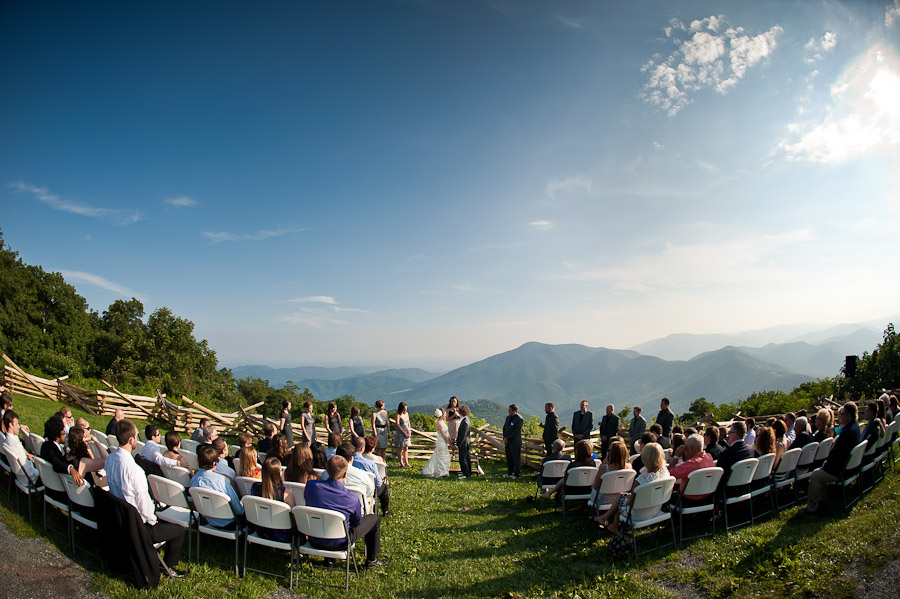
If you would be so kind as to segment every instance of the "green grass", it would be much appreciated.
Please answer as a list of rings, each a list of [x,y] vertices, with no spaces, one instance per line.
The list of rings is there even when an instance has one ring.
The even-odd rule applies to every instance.
[[[893,472],[848,515],[840,513],[812,521],[797,517],[798,507],[751,527],[690,543],[679,551],[664,548],[639,559],[613,563],[606,554],[606,538],[599,540],[579,510],[565,521],[549,501],[542,506],[524,500],[533,493],[531,480],[510,481],[492,473],[506,467],[483,463],[489,475],[464,481],[423,479],[417,469],[389,468],[393,516],[382,521],[383,556],[393,560],[387,567],[351,578],[351,594],[362,597],[518,597],[575,598],[671,597],[686,584],[708,598],[760,596],[796,597],[827,596],[831,599],[856,596],[856,581],[840,577],[850,570],[870,575],[900,555],[900,532],[895,524],[900,518],[900,476]],[[101,572],[94,577],[94,587],[112,598],[266,597],[281,587],[285,593],[288,581],[252,573],[242,580],[227,565],[185,563],[189,578],[181,581],[164,580],[156,591],[138,593],[126,582]],[[16,398],[15,407],[32,428],[56,409],[40,409],[41,401]],[[1,499],[0,517],[18,535],[35,534],[25,518],[13,513],[15,503]],[[203,537],[203,557],[229,563],[234,553],[229,543]],[[286,555],[270,553],[271,563],[258,561],[266,552],[253,547],[250,563],[286,573]],[[317,597],[342,597],[344,591],[300,584],[295,590]],[[343,572],[316,570],[311,578],[321,582],[343,583]],[[66,541],[51,534],[50,541],[67,553]],[[41,530],[40,506],[35,502],[35,529]],[[654,541],[641,536],[641,546]],[[99,571],[98,565],[87,562],[89,569]],[[106,423],[90,421],[99,428]]]

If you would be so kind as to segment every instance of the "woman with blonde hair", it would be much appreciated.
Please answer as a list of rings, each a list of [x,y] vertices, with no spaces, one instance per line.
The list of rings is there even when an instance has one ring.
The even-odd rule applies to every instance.
[[[238,476],[254,478],[261,478],[261,470],[258,463],[258,451],[251,445],[241,449],[239,460],[239,469]]]
[[[816,431],[814,435],[814,440],[821,443],[824,439],[834,437],[833,420],[833,415],[830,409],[826,408],[822,408],[816,413],[815,422]]]
[[[601,505],[609,505],[617,502],[619,493],[602,494],[598,498],[598,490],[601,484],[603,475],[609,472],[628,469],[633,469],[628,460],[629,454],[627,447],[622,440],[612,442],[609,449],[607,459],[600,466],[594,481],[592,485],[591,496],[588,502],[588,506]]]
[[[610,532],[615,533],[620,522],[627,521],[634,502],[634,491],[639,485],[670,476],[665,463],[665,455],[661,446],[657,443],[648,443],[642,450],[640,457],[647,471],[637,475],[633,483],[632,492],[622,493],[607,513],[597,519],[597,523]],[[639,513],[635,511],[634,516],[640,519],[652,518],[662,508],[654,508],[654,513],[646,513],[646,509]]]
[[[313,454],[309,445],[304,443],[299,443],[293,447],[288,464],[284,473],[284,477],[285,481],[306,484],[309,479],[319,479],[313,465]]]
[[[277,458],[267,458],[262,467],[262,476],[261,481],[252,485],[250,491],[251,495],[282,502],[293,508],[294,504],[293,493],[286,493],[282,478],[281,463]],[[256,531],[259,536],[265,539],[282,542],[290,542],[292,537],[292,529],[273,529],[257,526]]]
[[[761,427],[757,433],[754,444],[755,457],[759,458],[764,455],[776,453],[776,437],[773,428],[769,427]]]

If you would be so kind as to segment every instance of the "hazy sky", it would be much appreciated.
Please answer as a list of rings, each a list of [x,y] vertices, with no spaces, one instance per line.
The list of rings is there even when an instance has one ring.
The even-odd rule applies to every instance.
[[[192,322],[226,365],[376,364],[430,367],[453,367],[534,341],[623,348],[674,332],[729,332],[797,322],[856,322],[896,314],[900,280],[900,9],[898,1],[572,2],[365,1],[355,2],[0,2],[0,224],[6,242],[28,262],[62,273],[99,312],[117,298],[138,297],[148,312],[165,305]]]

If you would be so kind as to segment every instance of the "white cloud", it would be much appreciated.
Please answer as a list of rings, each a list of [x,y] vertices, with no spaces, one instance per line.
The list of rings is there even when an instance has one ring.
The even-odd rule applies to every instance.
[[[61,273],[68,283],[80,282],[88,284],[105,290],[110,291],[123,297],[132,297],[142,299],[139,295],[127,287],[113,282],[98,275],[81,271],[61,271]]]
[[[754,67],[773,52],[784,29],[777,25],[755,36],[747,35],[742,27],[730,27],[723,32],[718,31],[727,24],[725,17],[721,15],[693,21],[688,28],[674,19],[664,31],[667,37],[672,38],[676,48],[667,58],[655,57],[642,66],[642,72],[648,73],[649,77],[641,93],[641,98],[674,116],[691,101],[691,94],[704,89],[711,89],[721,94],[727,94],[745,75],[748,69]]]
[[[288,302],[293,303],[321,303],[333,305],[337,304],[336,300],[330,296],[307,296],[305,297],[295,298],[287,300]]]
[[[327,325],[349,325],[349,322],[335,318],[328,313],[317,310],[304,308],[300,308],[297,312],[281,317],[276,321],[281,322],[285,322],[293,324],[300,324],[315,328],[320,328]]]
[[[564,16],[562,15],[556,15],[555,18],[557,21],[566,27],[579,30],[584,30],[584,21],[583,19]]]
[[[334,317],[335,313],[369,313],[369,310],[339,306],[337,301],[333,296],[320,295],[294,298],[285,300],[286,303],[307,304],[313,304],[309,306],[305,305],[297,307],[293,313],[280,317],[277,321],[304,325],[316,328],[320,328],[329,325],[349,325],[350,322]]]
[[[788,127],[789,138],[779,142],[779,151],[789,160],[834,163],[865,154],[884,150],[896,152],[900,141],[900,57],[884,46],[876,45],[864,53],[831,88],[833,103],[823,120],[803,123],[791,123]]]
[[[60,198],[58,195],[50,193],[46,188],[30,185],[23,182],[11,183],[9,187],[18,192],[31,193],[34,198],[56,210],[89,217],[106,219],[118,224],[131,224],[140,221],[140,215],[138,211],[131,212],[126,210],[118,209],[99,208]]]
[[[549,182],[546,187],[546,192],[547,196],[554,200],[558,200],[561,196],[572,195],[579,193],[590,193],[593,183],[591,180],[581,176],[574,176],[561,179],[555,179]]]
[[[895,22],[900,20],[900,1],[895,0],[894,5],[886,7],[884,23],[885,23],[885,27],[892,27]]]
[[[830,52],[837,46],[837,35],[833,32],[827,31],[819,38],[811,37],[805,46],[806,50],[812,53],[803,59],[808,63],[813,63],[823,58],[822,52]]]
[[[545,220],[536,220],[538,221],[533,221],[528,225],[536,230],[541,231],[546,231],[552,229],[554,226],[552,222]]]
[[[305,228],[285,228],[274,230],[263,230],[251,233],[243,233],[239,234],[224,232],[212,232],[206,231],[202,232],[203,236],[210,240],[210,244],[213,245],[224,242],[233,241],[260,241],[271,238],[302,232],[306,230]]]
[[[166,198],[165,202],[173,206],[180,207],[190,207],[194,206],[198,203],[191,198],[187,196],[180,196],[174,197]]]

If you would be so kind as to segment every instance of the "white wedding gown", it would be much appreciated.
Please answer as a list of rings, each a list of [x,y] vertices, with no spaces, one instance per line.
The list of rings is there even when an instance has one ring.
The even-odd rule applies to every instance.
[[[442,420],[438,420],[436,424],[436,430],[437,434],[435,451],[427,463],[422,472],[423,476],[434,477],[441,477],[449,475],[450,463],[450,451],[443,435],[447,433],[447,424]]]

